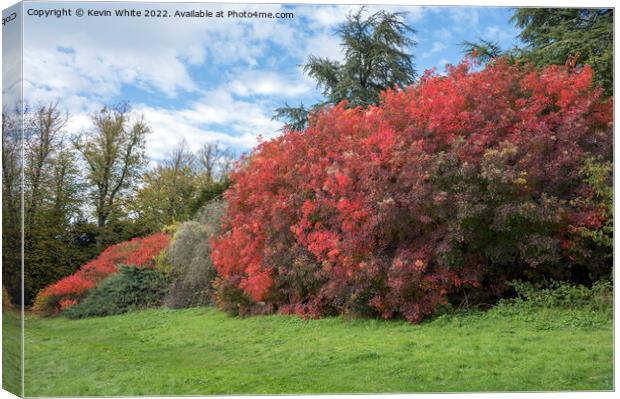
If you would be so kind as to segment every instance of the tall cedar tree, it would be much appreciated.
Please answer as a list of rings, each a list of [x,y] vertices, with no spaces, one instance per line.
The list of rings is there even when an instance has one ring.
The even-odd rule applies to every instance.
[[[299,107],[286,106],[277,109],[274,118],[285,121],[289,130],[301,130],[306,127],[310,113],[330,104],[336,104],[344,100],[348,101],[349,107],[366,106],[377,104],[381,92],[386,89],[413,84],[416,74],[412,55],[406,51],[417,43],[409,36],[416,32],[403,21],[403,13],[379,11],[364,19],[365,8],[361,8],[357,12],[348,14],[346,21],[337,30],[344,53],[344,62],[340,62],[312,55],[308,57],[307,63],[302,66],[305,73],[315,80],[325,97],[325,101],[305,109],[302,103]]]

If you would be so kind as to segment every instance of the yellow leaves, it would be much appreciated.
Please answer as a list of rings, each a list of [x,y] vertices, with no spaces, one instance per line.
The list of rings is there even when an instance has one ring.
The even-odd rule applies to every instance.
[[[517,179],[513,180],[513,184],[514,184],[517,186],[526,187],[528,182],[526,178],[527,176],[527,172],[523,171],[522,171]]]

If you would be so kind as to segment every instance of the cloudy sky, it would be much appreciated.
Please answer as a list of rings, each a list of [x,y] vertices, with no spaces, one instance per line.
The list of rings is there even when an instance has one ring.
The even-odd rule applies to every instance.
[[[153,131],[147,140],[148,153],[155,162],[165,157],[172,147],[184,138],[193,149],[208,141],[219,141],[238,152],[247,151],[255,145],[257,135],[272,137],[282,125],[271,119],[273,109],[284,104],[313,104],[321,98],[313,82],[305,77],[299,67],[310,54],[342,59],[338,38],[333,31],[356,6],[306,5],[238,5],[160,4],[156,7],[170,11],[209,10],[226,10],[277,12],[294,12],[293,19],[173,18],[67,17],[45,18],[24,15],[24,97],[31,104],[59,101],[72,115],[70,127],[75,132],[89,128],[89,115],[103,105],[129,101],[134,110],[144,114]],[[446,63],[458,63],[463,56],[459,42],[481,38],[497,41],[505,48],[516,43],[517,30],[509,21],[512,11],[506,8],[436,7],[399,7],[398,11],[407,11],[406,20],[416,31],[415,63],[419,73],[432,67],[443,73]],[[63,7],[88,10],[113,10],[121,7],[118,3],[26,3],[25,7],[41,10]],[[139,10],[154,9],[144,3],[124,3],[125,8]],[[381,8],[392,11],[397,8],[386,6]]]

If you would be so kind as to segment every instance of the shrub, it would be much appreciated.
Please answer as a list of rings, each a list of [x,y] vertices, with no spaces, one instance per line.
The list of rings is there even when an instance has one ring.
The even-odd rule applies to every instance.
[[[108,247],[95,259],[85,264],[74,274],[66,277],[40,291],[34,301],[33,310],[44,315],[56,315],[79,302],[82,297],[91,289],[97,286],[102,280],[118,271],[117,265],[125,264],[142,268],[154,268],[155,258],[169,243],[170,239],[168,235],[161,233],[157,233],[147,237],[134,239]]]
[[[579,251],[576,255],[589,260],[591,266],[582,270],[581,282],[589,280],[598,280],[607,276],[609,271],[608,265],[613,262],[613,162],[596,157],[586,158],[582,171],[582,175],[588,185],[588,190],[570,202],[573,206],[583,211],[581,216],[570,228],[581,237],[582,244],[575,250]]]
[[[509,300],[502,300],[502,304],[511,304],[519,307],[538,308],[586,309],[596,311],[608,311],[610,314],[613,306],[613,286],[610,280],[601,280],[594,283],[590,288],[583,285],[576,285],[566,282],[552,281],[544,287],[537,286],[529,282],[515,281],[509,283],[516,291],[517,297]]]
[[[166,299],[166,305],[172,308],[179,308],[209,304],[213,304],[212,289],[212,282],[217,273],[211,262],[211,246],[209,241],[210,237],[219,233],[222,215],[225,209],[225,203],[220,200],[214,200],[203,207],[197,216],[197,220],[184,223],[178,228],[169,248],[166,252],[166,261],[169,266],[172,282],[169,293]]]
[[[507,315],[516,321],[524,321],[530,324],[534,330],[544,330],[577,327],[581,328],[586,327],[596,329],[605,328],[613,318],[613,286],[610,279],[603,279],[588,286],[552,280],[550,283],[536,284],[516,280],[508,284],[516,290],[517,298],[503,299],[487,313],[490,318],[498,317],[504,319]]]
[[[11,302],[10,296],[9,296],[8,292],[4,286],[2,286],[2,308],[4,311],[11,310],[13,309],[13,305]]]
[[[415,323],[432,314],[438,306],[467,297],[477,301],[497,299],[510,289],[505,283],[516,278],[530,281],[542,278],[572,279],[596,269],[610,270],[611,262],[602,255],[592,264],[591,251],[609,253],[610,248],[590,246],[580,227],[592,228],[603,216],[585,200],[578,207],[573,200],[593,197],[592,185],[582,174],[587,160],[611,161],[613,100],[602,100],[601,89],[592,87],[592,68],[571,69],[552,65],[540,70],[528,65],[511,65],[500,59],[482,70],[473,70],[467,62],[449,69],[446,77],[427,72],[417,84],[406,89],[387,91],[378,107],[347,109],[346,102],[317,113],[305,131],[288,131],[273,140],[261,143],[231,176],[232,185],[225,195],[228,204],[223,233],[213,240],[212,258],[219,275],[218,306],[244,313],[277,311],[313,317],[336,313],[374,315],[386,318],[403,317]]]
[[[74,303],[69,306],[65,306],[62,314],[73,319],[96,316],[105,316],[119,314],[134,310],[152,307],[161,306],[168,287],[168,279],[161,273],[155,270],[120,265],[118,268],[119,272],[106,278],[86,295],[78,304]]]

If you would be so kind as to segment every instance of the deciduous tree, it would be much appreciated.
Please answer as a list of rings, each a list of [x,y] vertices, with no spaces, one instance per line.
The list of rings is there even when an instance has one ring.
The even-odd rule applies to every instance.
[[[145,139],[150,130],[142,116],[132,114],[128,105],[123,104],[113,107],[105,107],[93,115],[92,120],[94,126],[92,130],[74,140],[75,147],[80,153],[88,169],[87,180],[91,189],[90,196],[97,220],[97,225],[101,232],[113,213],[121,211],[121,205],[130,193],[134,191],[147,162],[145,152]],[[102,243],[102,232],[96,241],[99,248]]]
[[[191,212],[191,207],[198,193],[198,176],[195,157],[188,149],[186,143],[182,142],[172,151],[167,159],[149,170],[145,173],[142,186],[137,190],[136,197],[131,208],[137,212],[137,218],[151,230],[156,231],[164,226],[177,222],[188,220]]]

